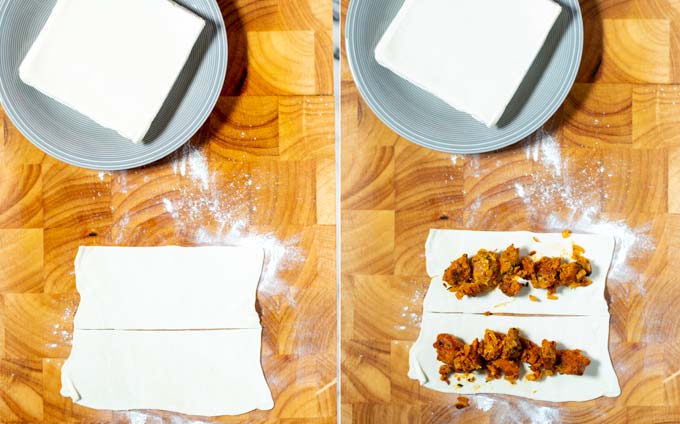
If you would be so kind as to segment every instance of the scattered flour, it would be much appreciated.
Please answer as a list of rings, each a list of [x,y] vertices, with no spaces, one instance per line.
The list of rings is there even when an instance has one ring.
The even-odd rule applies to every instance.
[[[209,190],[213,178],[210,174],[207,158],[204,156],[200,150],[195,148],[188,144],[183,146],[179,159],[174,162],[173,169],[176,174],[178,173],[183,176],[189,176],[205,190]]]
[[[120,192],[127,195],[128,191],[127,176],[127,171],[123,170],[118,172],[117,175],[118,180],[120,184]]]
[[[120,413],[125,415],[130,424],[207,424],[207,421],[190,420],[180,416],[168,416],[166,417],[143,412],[141,411],[128,411]]]
[[[608,278],[612,282],[636,283],[640,291],[644,292],[643,277],[637,275],[630,265],[630,260],[642,257],[650,253],[655,247],[655,242],[649,234],[651,224],[635,228],[622,220],[608,220],[601,217],[602,205],[600,180],[602,176],[612,177],[615,173],[607,171],[602,161],[594,160],[593,166],[577,170],[573,169],[567,157],[562,159],[558,142],[546,129],[541,129],[528,140],[525,149],[525,157],[534,162],[537,169],[530,177],[530,183],[514,183],[515,194],[532,210],[542,215],[547,211],[558,209],[568,211],[565,218],[555,213],[549,214],[544,224],[547,230],[559,232],[566,229],[578,232],[614,235],[616,242],[615,254]],[[578,178],[573,180],[572,175]],[[634,281],[629,280],[634,276]]]
[[[129,411],[125,413],[130,424],[163,424],[163,420],[162,417],[141,412],[135,411]]]
[[[245,230],[246,224],[245,219],[230,224],[228,230],[216,233],[210,231],[205,228],[200,228],[196,233],[193,241],[197,244],[204,245],[221,245],[258,246],[265,249],[265,262],[260,283],[258,287],[259,292],[268,295],[288,294],[288,285],[279,279],[279,273],[303,262],[305,258],[302,251],[297,245],[300,239],[296,237],[282,241],[272,233],[259,233]],[[292,296],[288,300],[294,303]]]
[[[560,414],[557,408],[548,407],[535,405],[533,402],[515,398],[509,400],[499,397],[494,397],[482,395],[471,396],[472,404],[478,409],[488,413],[493,407],[495,416],[502,417],[502,421],[495,422],[506,424],[556,424],[560,422]]]
[[[476,407],[481,410],[485,412],[487,412],[493,408],[495,401],[494,399],[488,396],[485,396],[479,395],[474,397],[473,398],[473,402]]]
[[[473,203],[468,206],[465,211],[466,211],[467,218],[466,223],[467,227],[472,227],[476,218],[476,214],[479,210],[482,204],[482,198],[478,196]]]
[[[71,345],[73,336],[71,332],[67,330],[68,326],[67,323],[73,322],[73,311],[70,307],[66,307],[62,315],[62,320],[63,324],[59,323],[53,324],[52,329],[52,341],[57,341],[52,343],[45,344],[50,349],[55,349],[61,346],[66,345]]]
[[[63,321],[68,322],[72,320],[74,316],[74,312],[72,308],[68,307],[67,306],[64,310],[62,317]]]
[[[600,170],[604,168],[602,162],[595,160],[593,167],[585,168],[577,171],[578,179],[577,183],[572,180],[573,169],[568,158],[562,158],[559,143],[547,130],[541,129],[529,138],[525,148],[525,158],[534,162],[538,169],[530,175],[526,175],[531,179],[528,183],[514,183],[515,193],[526,205],[531,205],[540,210],[547,210],[556,208],[569,210],[573,213],[577,213],[594,204],[599,205],[600,201],[597,197],[602,189],[598,186]]]
[[[125,213],[114,225],[115,233],[117,233],[113,243],[117,244],[117,245],[121,243],[124,239],[130,219],[128,213]]]
[[[525,187],[518,183],[515,183],[515,189],[518,196],[524,200],[522,201],[526,204],[530,204],[530,199],[526,194]]]
[[[548,131],[541,127],[536,133],[529,137],[529,142],[525,150],[526,159],[532,159],[533,161],[542,163],[553,170],[555,176],[560,176],[563,165],[561,155],[560,146],[558,142]]]
[[[172,416],[170,419],[170,424],[209,424],[209,421],[187,420],[181,417],[176,416]]]
[[[421,299],[423,295],[422,291],[418,289],[416,289],[411,300],[411,302],[415,304],[420,302]]]
[[[162,201],[166,211],[176,220],[179,219],[179,214],[175,208],[173,202],[166,198],[165,197]]]
[[[208,160],[200,150],[186,144],[173,164],[173,171],[177,174],[189,178],[194,184],[181,188],[178,198],[162,198],[165,211],[174,219],[176,228],[193,243],[199,245],[226,245],[259,246],[265,249],[265,262],[258,292],[268,295],[286,294],[289,301],[294,302],[293,296],[289,292],[289,286],[278,277],[280,273],[303,262],[305,258],[302,250],[298,247],[299,237],[293,237],[283,240],[272,233],[249,230],[248,212],[256,210],[250,203],[247,193],[243,188],[253,186],[253,180],[247,172],[239,176],[237,181],[216,181],[216,175],[210,172]]]
[[[624,220],[610,221],[596,219],[597,209],[592,207],[583,212],[578,219],[566,221],[553,213],[548,217],[546,225],[551,230],[560,231],[566,228],[577,232],[613,235],[616,241],[616,246],[612,263],[608,276],[608,281],[619,282],[627,282],[636,273],[629,264],[630,260],[645,256],[655,249],[655,242],[649,234],[651,223],[638,228],[632,228]],[[644,290],[644,286],[640,285],[640,289]]]
[[[482,170],[480,164],[480,155],[476,154],[472,155],[471,154],[470,164],[472,172],[471,176],[475,178],[479,178],[482,174]]]

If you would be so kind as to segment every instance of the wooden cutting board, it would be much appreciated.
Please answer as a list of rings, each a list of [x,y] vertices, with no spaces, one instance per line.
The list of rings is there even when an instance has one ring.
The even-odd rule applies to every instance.
[[[188,418],[158,411],[126,412],[98,411],[80,407],[59,395],[61,366],[71,349],[72,322],[78,303],[72,264],[79,245],[194,245],[224,243],[259,243],[268,249],[269,263],[257,299],[263,325],[263,366],[276,403],[272,412],[257,411],[242,417],[216,419],[221,422],[322,423],[333,422],[336,415],[336,349],[335,228],[334,111],[332,65],[332,7],[329,0],[220,0],[229,36],[229,70],[222,97],[208,122],[186,147],[165,160],[134,171],[111,173],[83,170],[57,162],[30,145],[0,111],[0,277],[0,422],[61,423],[125,423],[192,422]]]
[[[538,135],[497,153],[460,157],[428,151],[396,136],[374,116],[358,95],[343,55],[342,120],[342,410],[343,423],[521,423],[542,422],[565,423],[680,423],[680,277],[674,265],[680,263],[680,8],[672,0],[582,0],[586,34],[585,54],[577,83],[559,113]],[[424,243],[430,228],[467,228],[479,230],[563,230],[615,234],[620,247],[607,283],[611,317],[610,351],[622,389],[621,397],[580,403],[551,404],[510,397],[472,397],[472,407],[457,411],[455,396],[428,391],[407,377],[408,350],[418,336],[422,302],[428,283],[424,259]],[[343,0],[344,13],[350,0]]]

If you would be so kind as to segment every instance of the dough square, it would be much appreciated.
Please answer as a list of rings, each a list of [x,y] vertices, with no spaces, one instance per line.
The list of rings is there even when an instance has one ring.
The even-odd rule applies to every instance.
[[[602,315],[608,313],[608,306],[605,297],[606,277],[612,261],[615,247],[615,239],[609,234],[571,234],[569,238],[564,238],[561,233],[536,233],[524,231],[476,231],[432,229],[425,245],[427,273],[432,279],[423,303],[424,312],[456,313],[481,313],[485,312],[548,315]],[[520,250],[523,256],[535,250],[538,256],[559,256],[569,261],[573,252],[573,246],[577,245],[585,249],[585,256],[591,260],[593,271],[590,277],[593,283],[588,286],[572,289],[565,287],[560,288],[557,293],[559,299],[555,301],[547,299],[547,290],[537,289],[530,285],[514,297],[508,297],[501,290],[496,289],[476,297],[467,296],[459,299],[445,288],[442,276],[452,261],[467,253],[471,257],[481,249],[493,250],[500,252],[512,244]],[[529,294],[541,299],[538,303],[531,300]]]
[[[260,318],[255,308],[257,287],[264,263],[264,250],[259,247],[216,246],[188,247],[169,246],[147,247],[81,246],[75,260],[76,284],[81,300],[73,322],[76,329],[100,330],[104,329],[125,330],[160,330],[247,328],[260,328]]]
[[[75,260],[76,285],[81,299],[74,321],[73,348],[62,368],[62,396],[72,398],[74,403],[91,408],[111,410],[158,409],[203,416],[238,415],[255,409],[268,410],[273,407],[273,400],[261,366],[262,328],[255,306],[257,286],[261,276],[264,262],[264,249],[255,246],[143,247],[81,246]]]
[[[270,411],[274,404],[260,363],[261,341],[261,328],[246,329],[191,331],[121,331],[75,330],[72,352],[61,369],[62,396],[69,397],[77,404],[91,408],[109,410],[158,409],[203,416],[238,415],[257,409]]]
[[[473,314],[445,314],[424,312],[419,337],[410,350],[408,375],[426,388],[446,393],[455,393],[463,395],[484,393],[513,395],[531,399],[555,402],[586,401],[601,397],[615,397],[620,395],[621,391],[608,349],[609,341],[609,315],[585,316],[508,316]],[[444,333],[454,335],[466,343],[471,343],[475,338],[482,337],[486,329],[505,333],[512,327],[518,327],[522,336],[539,344],[543,339],[556,340],[559,349],[581,349],[592,361],[582,376],[557,374],[537,381],[529,381],[523,377],[530,371],[526,363],[521,366],[520,379],[513,384],[504,379],[486,381],[484,373],[475,373],[475,382],[461,381],[459,387],[456,379],[449,384],[440,380],[439,367],[442,363],[438,361],[436,351],[432,345],[439,334]]]
[[[489,127],[496,125],[522,82],[561,12],[561,6],[550,0],[407,0],[376,47],[375,56],[378,63],[417,86],[440,98],[453,107],[469,114]]]
[[[137,143],[142,141],[176,81],[205,25],[205,21],[194,13],[168,0],[58,0],[48,20],[20,66],[20,77],[25,83],[104,126]]]
[[[561,233],[534,233],[526,231],[503,232],[431,229],[425,246],[427,274],[433,279],[423,300],[423,316],[419,336],[409,352],[409,377],[420,382],[423,387],[440,392],[462,394],[505,394],[554,402],[591,400],[602,396],[611,397],[619,396],[621,392],[617,377],[608,351],[610,314],[604,294],[607,274],[613,257],[615,241],[611,235],[595,234],[570,234],[567,238]],[[476,375],[476,381],[448,384],[440,379],[439,368],[441,364],[433,345],[439,334],[451,334],[467,343],[483,335],[486,329],[506,333],[510,327],[518,327],[522,336],[539,344],[543,339],[556,340],[559,349],[581,349],[592,361],[583,376],[558,374],[538,381],[530,381],[523,378],[529,371],[527,364],[521,364],[520,379],[513,384],[505,379],[486,381],[483,374]],[[535,302],[529,298],[529,292],[543,298],[546,291],[542,289],[526,288],[517,296],[510,298],[497,289],[475,297],[466,296],[460,299],[443,287],[442,275],[451,262],[466,253],[472,257],[480,248],[499,252],[513,244],[525,255],[533,251],[539,256],[557,256],[570,259],[575,245],[585,249],[585,256],[590,259],[593,267],[592,285],[558,291],[558,299]]]

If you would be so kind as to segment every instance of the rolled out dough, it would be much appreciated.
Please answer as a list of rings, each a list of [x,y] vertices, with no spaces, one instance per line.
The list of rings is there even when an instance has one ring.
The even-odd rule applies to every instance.
[[[596,315],[608,313],[608,308],[604,295],[607,274],[612,260],[614,248],[614,237],[607,235],[573,234],[567,239],[560,234],[551,234],[524,232],[494,232],[443,230],[432,229],[426,243],[426,259],[428,275],[432,278],[430,287],[424,300],[423,310],[427,312],[508,313],[564,315]],[[562,287],[557,293],[558,300],[548,300],[546,290],[529,287],[523,289],[517,297],[509,297],[496,289],[476,297],[465,296],[461,300],[445,289],[441,277],[452,261],[466,253],[471,257],[481,249],[502,251],[513,243],[525,255],[532,251],[536,251],[538,256],[561,256],[568,259],[572,256],[572,247],[574,243],[584,248],[586,257],[590,259],[593,267],[592,284],[586,287],[580,287],[573,289]],[[530,300],[529,294],[536,296],[541,301],[535,302]]]
[[[465,394],[490,393],[495,394],[509,394],[533,399],[557,402],[570,401],[585,401],[602,396],[613,397],[620,395],[619,385],[608,352],[609,315],[582,317],[531,317],[466,314],[452,314],[424,313],[420,335],[410,351],[408,376],[419,381],[424,387],[442,392]],[[440,333],[451,333],[469,344],[475,338],[481,338],[486,328],[505,333],[512,327],[520,328],[522,336],[540,344],[543,338],[558,341],[558,349],[581,349],[592,360],[583,376],[559,375],[544,378],[540,381],[528,381],[523,378],[529,368],[525,366],[521,378],[514,385],[503,379],[486,382],[484,373],[477,373],[475,382],[461,381],[462,387],[456,386],[459,382],[452,378],[450,386],[439,379],[438,369],[442,363],[436,360],[436,352],[432,345]]]
[[[526,232],[489,232],[446,230],[431,230],[426,245],[427,271],[432,280],[424,300],[421,332],[409,355],[409,377],[418,380],[424,387],[442,392],[465,394],[486,393],[507,394],[548,401],[584,401],[602,396],[615,397],[621,393],[608,350],[609,315],[604,293],[607,273],[613,256],[614,240],[612,236],[574,234],[565,239],[561,234],[541,234]],[[438,371],[442,363],[437,360],[433,344],[440,333],[452,334],[469,343],[475,338],[482,338],[486,328],[505,333],[512,327],[519,327],[523,336],[539,344],[543,339],[556,340],[559,349],[582,349],[592,361],[584,376],[557,375],[534,382],[522,379],[528,370],[526,364],[520,380],[513,384],[503,379],[486,382],[484,373],[478,373],[475,382],[460,381],[463,387],[456,386],[459,382],[453,379],[451,386],[440,380]],[[571,257],[573,243],[583,247],[593,266],[592,285],[585,287],[558,290],[558,300],[546,300],[546,290],[526,288],[515,298],[507,297],[499,289],[480,296],[458,299],[443,287],[442,275],[451,262],[465,253],[473,256],[480,249],[501,251],[514,243],[524,255],[536,250],[539,255]],[[530,301],[529,293],[540,298],[540,302]],[[496,313],[510,313],[523,315],[501,316]],[[488,311],[495,314],[488,316],[483,314]]]
[[[274,406],[260,363],[261,329],[253,329],[192,331],[123,331],[75,330],[71,355],[62,368],[62,395],[71,398],[80,405],[98,409],[122,410],[133,409],[158,409],[174,411],[186,414],[207,416],[240,414],[256,409],[268,410]]]
[[[245,247],[200,247],[190,248],[170,246],[166,247],[80,247],[75,263],[76,283],[81,299],[75,318],[75,329],[186,329],[259,328],[259,318],[255,309],[256,291],[263,265],[264,253],[261,248]]]
[[[62,368],[62,395],[73,399],[75,403],[93,408],[116,410],[141,409],[160,409],[195,415],[237,415],[256,409],[271,410],[273,401],[260,364],[262,330],[255,307],[256,290],[263,266],[264,252],[260,248],[223,247],[182,248],[178,247],[130,248],[126,247],[81,247],[75,261],[76,284],[82,298],[76,315],[72,352]]]

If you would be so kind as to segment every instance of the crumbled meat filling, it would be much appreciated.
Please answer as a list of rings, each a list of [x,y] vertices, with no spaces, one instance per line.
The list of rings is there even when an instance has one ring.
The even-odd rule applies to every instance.
[[[591,362],[589,358],[582,354],[580,350],[576,349],[574,350],[563,350],[558,352],[558,363],[556,366],[556,371],[562,374],[576,375],[580,376],[584,374],[586,368]]]
[[[447,364],[453,364],[453,360],[456,352],[461,349],[465,344],[453,336],[448,334],[439,334],[436,342],[434,346],[436,349],[438,354],[437,359],[438,361],[443,362]]]
[[[521,337],[519,328],[511,328],[504,334],[487,329],[482,340],[474,339],[471,344],[466,344],[452,335],[448,334],[439,334],[433,346],[436,350],[438,360],[444,363],[439,370],[441,380],[450,384],[450,376],[454,373],[470,373],[477,370],[485,371],[487,381],[504,378],[514,384],[520,377],[520,363],[527,363],[531,372],[525,376],[527,380],[536,381],[545,376],[551,376],[557,374],[583,375],[586,368],[590,363],[590,359],[579,350],[557,350],[555,341],[543,340],[540,346],[527,339]]]
[[[565,263],[559,266],[559,283],[566,286],[573,287],[583,285],[586,272],[579,263],[575,262]]]
[[[487,329],[484,334],[482,346],[482,350],[481,354],[484,359],[488,361],[491,361],[498,358],[502,354],[504,335],[488,329]]]
[[[510,297],[515,297],[520,291],[524,286],[524,285],[517,280],[515,276],[505,275],[503,279],[499,285],[500,290],[506,295]]]
[[[554,375],[555,364],[557,360],[557,355],[556,342],[543,339],[541,346],[541,363],[546,375]]]
[[[516,297],[525,285],[521,280],[529,281],[533,287],[547,290],[550,295],[554,295],[560,286],[572,288],[587,286],[592,283],[588,277],[592,272],[591,262],[583,256],[584,250],[580,246],[573,245],[573,261],[565,262],[559,257],[542,257],[535,261],[533,257],[534,252],[527,256],[520,256],[520,250],[512,244],[499,254],[482,249],[470,259],[466,254],[452,262],[445,271],[443,277],[445,287],[460,299],[466,296],[477,296],[497,287],[505,294],[510,297]]]
[[[535,265],[536,273],[535,278],[531,281],[533,286],[536,288],[546,289],[552,293],[559,284],[558,279],[558,273],[561,262],[561,258],[557,257],[553,258],[549,257],[542,257]]]
[[[499,370],[500,374],[503,374],[505,379],[513,383],[519,379],[519,361],[501,358],[493,361],[493,365]]]
[[[476,255],[471,258],[472,272],[472,282],[479,285],[483,289],[493,288],[498,284],[499,266],[498,258],[495,252],[492,252],[482,249]]]
[[[516,274],[520,265],[521,260],[520,255],[520,248],[515,248],[514,244],[511,245],[502,252],[499,257],[500,273],[503,276],[507,274]]]
[[[460,284],[469,283],[472,277],[472,269],[467,254],[464,255],[452,262],[450,266],[446,270],[443,277],[443,280],[453,287]]]
[[[511,359],[518,359],[521,355],[522,351],[522,347],[518,328],[510,328],[507,335],[504,337],[502,350],[501,357]]]
[[[521,268],[518,274],[521,278],[530,281],[535,278],[535,264],[531,256],[525,256],[521,258]]]
[[[479,354],[479,342],[477,338],[469,345],[465,344],[462,349],[458,350],[453,360],[453,366],[455,371],[458,372],[468,373],[483,368],[482,359]]]
[[[469,406],[469,398],[462,396],[458,397],[457,398],[457,402],[455,405],[455,406],[457,409],[461,409],[465,408]]]

